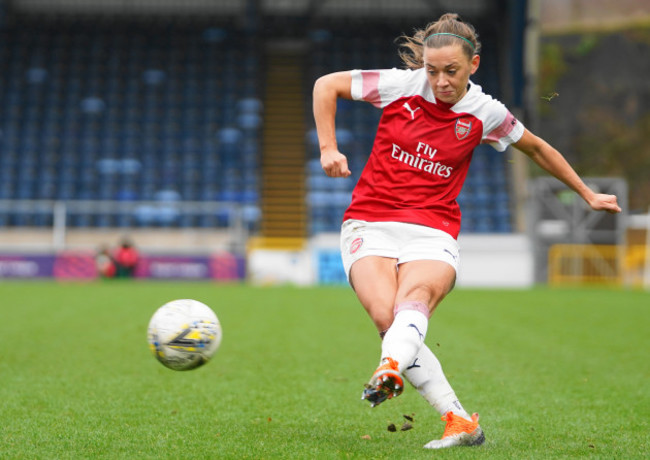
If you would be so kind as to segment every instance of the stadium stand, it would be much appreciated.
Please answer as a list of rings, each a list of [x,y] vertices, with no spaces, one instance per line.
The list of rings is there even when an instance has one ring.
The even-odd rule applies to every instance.
[[[0,30],[0,71],[0,185],[0,200],[95,200],[128,203],[146,201],[135,209],[125,206],[124,211],[69,214],[66,224],[72,227],[198,227],[229,226],[231,209],[216,213],[184,212],[183,202],[228,202],[242,205],[244,219],[253,230],[260,221],[263,151],[265,56],[258,40],[231,25],[215,26],[195,18],[161,21],[106,18],[93,19],[31,15],[11,17]],[[308,47],[303,78],[306,109],[305,196],[310,234],[337,231],[352,189],[370,151],[380,112],[369,105],[341,100],[338,107],[339,145],[349,156],[352,178],[331,180],[320,169],[318,146],[311,116],[311,89],[316,77],[335,70],[400,66],[395,50],[387,47],[401,31],[387,29],[379,36],[371,25],[366,34],[346,25],[345,31],[332,27],[313,28],[306,35]],[[476,150],[466,185],[460,197],[465,232],[511,232],[507,165],[504,155],[482,146]],[[0,212],[0,226],[52,226],[52,210],[34,208],[32,212]],[[475,80],[498,97],[497,64],[483,67]],[[483,37],[485,54],[492,49]],[[492,55],[485,62],[499,62]]]
[[[259,52],[249,39],[227,28],[208,27],[192,19],[163,24],[121,21],[107,19],[91,21],[30,16],[12,20],[0,31],[4,46],[0,48],[0,70],[5,78],[0,79],[0,162],[1,180],[0,199],[43,200],[143,200],[168,203],[184,201],[228,201],[251,206],[248,215],[253,216],[258,202],[259,142],[263,109],[259,97]],[[68,226],[213,226],[225,217],[184,215],[178,207],[146,206],[132,214],[71,216]],[[51,225],[51,215],[19,214],[5,216],[5,225]]]

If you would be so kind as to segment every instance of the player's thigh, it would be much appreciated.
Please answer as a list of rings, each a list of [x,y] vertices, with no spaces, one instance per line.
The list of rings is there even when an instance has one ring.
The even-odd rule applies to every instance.
[[[360,302],[366,310],[380,332],[388,328],[392,324],[395,295],[397,290],[397,278],[396,259],[378,256],[368,256],[355,261],[352,265],[350,271],[350,282]]]
[[[417,301],[425,303],[432,312],[444,297],[453,289],[456,278],[456,269],[451,265],[446,262],[435,260],[417,260],[408,262],[399,265],[398,278],[398,286],[395,301],[396,304],[406,301]]]

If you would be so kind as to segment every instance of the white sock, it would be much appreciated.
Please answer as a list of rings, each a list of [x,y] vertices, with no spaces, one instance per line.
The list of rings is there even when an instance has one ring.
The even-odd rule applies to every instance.
[[[439,361],[426,344],[422,344],[414,358],[410,361],[403,373],[407,379],[429,403],[433,407],[442,415],[451,412],[466,419],[471,421],[471,418],[460,403],[454,391],[445,376]]]
[[[382,345],[382,359],[386,357],[390,357],[398,363],[399,371],[403,372],[406,367],[412,362],[423,343],[426,335],[428,324],[428,307],[420,302],[405,302],[396,306],[394,321],[386,333]]]

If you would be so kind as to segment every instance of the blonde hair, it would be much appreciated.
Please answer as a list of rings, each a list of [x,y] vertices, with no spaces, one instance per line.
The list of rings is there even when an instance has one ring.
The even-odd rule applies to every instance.
[[[472,25],[461,20],[458,14],[452,13],[445,13],[437,21],[430,23],[423,29],[417,29],[412,36],[402,36],[397,39],[403,41],[400,45],[399,55],[406,68],[415,69],[423,67],[423,57],[424,47],[439,48],[456,44],[461,44],[464,53],[471,59],[475,55],[480,53],[481,47],[476,30]]]

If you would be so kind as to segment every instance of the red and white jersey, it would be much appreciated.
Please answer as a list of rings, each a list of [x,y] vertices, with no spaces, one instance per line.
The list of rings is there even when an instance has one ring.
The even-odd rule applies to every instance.
[[[501,152],[522,137],[525,128],[507,109],[503,104],[482,92],[481,87],[470,82],[468,92],[459,102],[453,105],[436,100],[426,77],[426,69],[415,70],[390,69],[384,70],[352,71],[351,95],[354,99],[366,101],[383,110],[371,154],[352,194],[352,201],[344,215],[344,219],[357,219],[369,221],[393,221],[419,224],[442,230],[457,238],[460,228],[461,212],[456,201],[465,180],[474,148],[481,143],[488,143]]]

